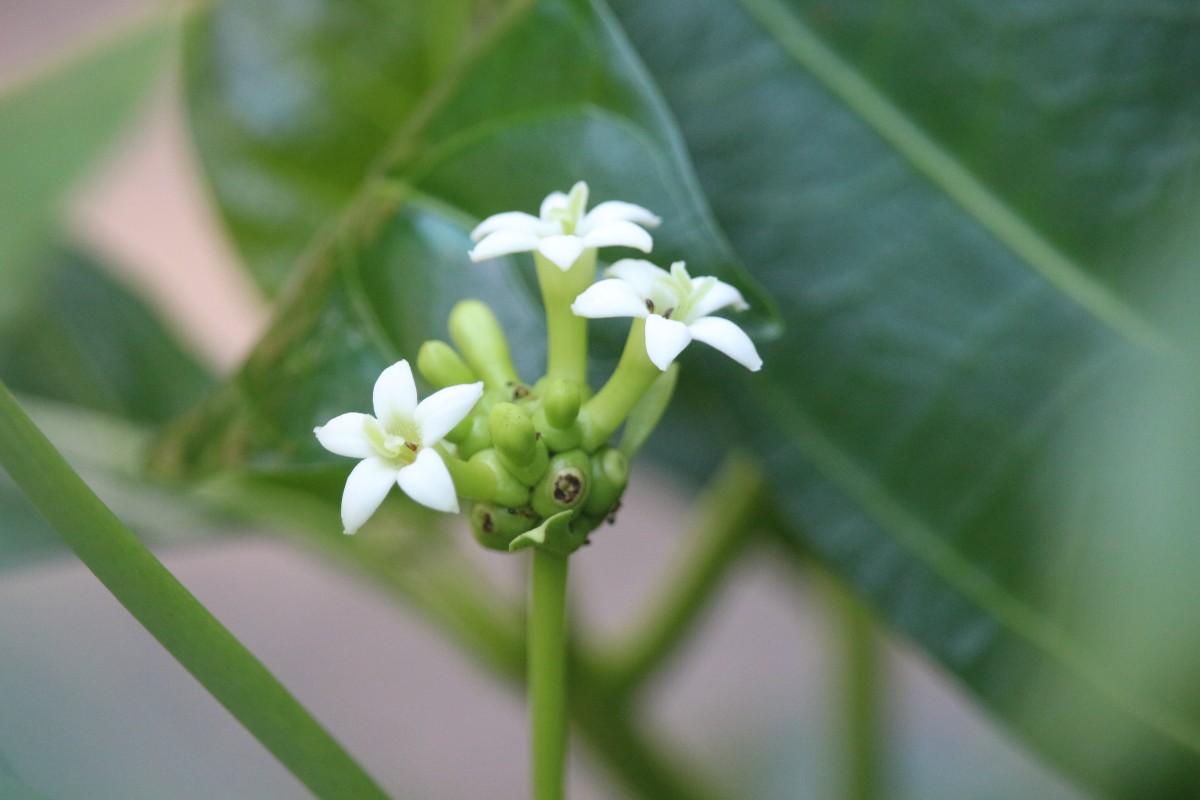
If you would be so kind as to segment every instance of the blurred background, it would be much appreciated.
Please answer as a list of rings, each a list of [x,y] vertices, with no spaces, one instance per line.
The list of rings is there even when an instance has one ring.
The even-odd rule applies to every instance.
[[[257,533],[188,542],[159,549],[164,562],[332,731],[395,796],[455,800],[522,797],[526,792],[524,700],[471,663],[395,601],[288,542]],[[137,625],[82,566],[66,556],[6,569],[0,580],[0,769],[40,796],[57,800],[299,798],[307,793]],[[763,799],[839,797],[841,642],[835,627],[840,591],[832,579],[812,567],[797,588],[788,559],[761,554],[741,564],[680,656],[659,676],[643,713],[690,765],[735,796]],[[72,192],[64,210],[70,238],[120,268],[116,277],[157,308],[166,324],[207,363],[223,373],[235,368],[266,323],[266,304],[237,266],[237,257],[220,229],[189,146],[175,82],[167,75],[99,165]],[[901,640],[880,629],[883,652],[880,680],[887,797],[932,800],[939,798],[1079,800],[1085,796],[1028,755],[966,698],[953,681]],[[690,496],[668,478],[640,466],[620,521],[573,561],[574,601],[585,628],[611,634],[635,617],[680,549]],[[143,0],[0,0],[0,93],[155,8]],[[571,796],[583,800],[622,796],[577,749],[571,768]],[[478,561],[516,596],[521,580],[517,560],[478,551]]]

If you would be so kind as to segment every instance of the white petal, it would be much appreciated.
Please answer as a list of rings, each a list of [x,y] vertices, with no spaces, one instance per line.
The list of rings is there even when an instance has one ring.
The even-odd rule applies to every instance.
[[[565,210],[569,204],[569,200],[567,195],[560,191],[554,191],[545,198],[540,207],[539,215],[542,220],[546,220],[548,216],[552,211],[559,210]]]
[[[400,470],[396,480],[401,489],[415,501],[432,509],[456,514],[459,509],[455,488],[450,473],[438,453],[431,448],[422,448],[415,461]]]
[[[513,230],[519,232],[540,235],[544,232],[545,223],[537,217],[523,212],[505,212],[485,218],[470,234],[472,240],[478,242],[483,238],[499,230]]]
[[[605,270],[605,275],[611,277],[620,279],[628,283],[644,298],[650,297],[655,284],[660,280],[669,277],[669,273],[648,261],[640,259],[621,259]]]
[[[337,416],[324,425],[313,430],[320,444],[326,449],[334,454],[355,458],[366,458],[375,454],[364,432],[364,422],[369,418],[366,414],[351,412]]]
[[[737,310],[744,310],[749,307],[740,292],[734,287],[721,281],[713,279],[713,285],[705,294],[692,308],[689,316],[693,319],[705,317],[720,309],[731,306]],[[702,285],[709,278],[702,277],[690,279],[693,290]]]
[[[682,350],[690,343],[692,336],[688,326],[676,320],[670,320],[658,315],[651,315],[646,320],[645,334],[647,353],[651,361],[661,370],[666,370]]]
[[[521,252],[528,252],[537,249],[541,240],[539,236],[531,233],[509,229],[502,229],[489,234],[472,249],[468,254],[471,260],[475,262]]]
[[[631,203],[620,201],[607,201],[599,204],[586,214],[577,229],[579,233],[584,234],[605,223],[615,221],[626,221],[647,227],[656,227],[661,223],[661,219],[656,215],[643,207]]]
[[[627,282],[617,279],[606,279],[595,283],[578,296],[571,306],[572,312],[578,316],[590,318],[628,317],[645,317],[649,314],[643,297]]]
[[[736,324],[726,319],[717,317],[705,317],[692,323],[689,327],[693,338],[709,345],[730,357],[752,371],[760,371],[763,362],[749,336]]]
[[[583,237],[583,243],[587,247],[626,246],[646,252],[650,252],[653,246],[653,240],[649,233],[634,223],[623,221],[612,221],[603,224],[588,232]]]
[[[417,392],[410,365],[406,360],[401,360],[384,370],[374,385],[373,396],[373,404],[375,416],[386,429],[393,430],[398,423],[411,421],[417,405]]]
[[[483,393],[483,382],[450,386],[436,392],[419,403],[414,414],[414,419],[421,435],[421,442],[426,448],[435,445],[452,429],[467,416]]]
[[[341,503],[341,514],[345,532],[349,534],[356,532],[378,508],[397,479],[398,470],[386,461],[377,457],[371,457],[360,462],[351,472],[347,480]]]
[[[582,253],[585,248],[584,241],[577,236],[561,234],[543,238],[537,246],[537,250],[563,271],[568,270]]]

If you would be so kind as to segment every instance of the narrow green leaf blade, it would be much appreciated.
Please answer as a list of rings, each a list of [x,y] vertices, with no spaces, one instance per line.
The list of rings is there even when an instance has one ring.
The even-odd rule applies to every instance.
[[[135,618],[296,777],[320,798],[386,798],[385,794],[329,734],[234,636],[220,624],[87,487],[27,416],[6,388],[0,383],[0,463],[83,562]]]

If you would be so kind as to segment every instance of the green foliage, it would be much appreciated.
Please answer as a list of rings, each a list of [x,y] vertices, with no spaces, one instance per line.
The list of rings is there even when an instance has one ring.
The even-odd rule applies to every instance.
[[[162,438],[154,457],[159,473],[187,479],[222,470],[261,472],[325,494],[345,467],[316,444],[311,426],[364,403],[375,375],[431,338],[443,338],[449,309],[469,291],[494,306],[524,380],[543,372],[542,334],[530,269],[521,259],[469,266],[467,230],[487,213],[535,208],[546,193],[586,178],[596,199],[626,198],[662,215],[654,260],[685,258],[696,273],[716,273],[745,290],[765,330],[777,305],[784,332],[761,348],[766,367],[754,376],[695,347],[684,356],[671,412],[645,447],[670,467],[699,477],[733,447],[748,447],[762,462],[783,540],[827,562],[1034,746],[1098,792],[1120,798],[1184,798],[1200,794],[1200,711],[1193,677],[1200,659],[1191,632],[1200,557],[1187,521],[1194,504],[1194,386],[1175,376],[1195,339],[1163,332],[1155,306],[1174,272],[1192,270],[1200,156],[1200,19],[1184,0],[1146,6],[1065,0],[1001,4],[962,0],[870,4],[846,0],[611,0],[415,2],[245,0],[211,5],[189,25],[185,77],[192,130],[221,211],[255,278],[279,297],[274,323],[237,376]],[[31,314],[20,325],[37,348],[0,348],[0,361],[32,391],[147,422],[187,406],[204,379],[178,363],[156,374],[146,395],[126,377],[175,357],[130,346],[148,338],[101,289],[115,316],[63,320]],[[87,383],[64,382],[37,364],[109,364]],[[79,309],[87,278],[55,289],[62,307]],[[67,178],[54,178],[28,196],[49,198]],[[625,446],[637,450],[643,433],[634,425]],[[41,325],[73,336],[64,348]],[[0,159],[13,137],[0,122]],[[753,293],[740,264],[766,289]]]
[[[20,307],[40,250],[58,229],[55,220],[60,196],[127,125],[130,113],[145,97],[161,66],[172,27],[164,14],[137,29],[82,54],[36,78],[15,84],[0,97],[0,208],[0,322]]]

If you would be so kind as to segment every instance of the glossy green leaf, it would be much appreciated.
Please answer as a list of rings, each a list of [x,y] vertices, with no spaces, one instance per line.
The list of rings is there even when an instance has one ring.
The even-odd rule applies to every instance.
[[[595,202],[616,197],[645,205],[671,220],[656,236],[656,259],[686,258],[701,273],[717,273],[742,286],[768,322],[770,304],[747,285],[696,189],[678,135],[623,39],[608,19],[582,3],[513,3],[473,13],[465,42],[450,36],[447,52],[432,50],[438,42],[398,25],[406,19],[419,30],[422,4],[328,3],[310,15],[289,13],[285,3],[261,1],[218,6],[197,19],[188,36],[188,87],[194,134],[225,214],[254,271],[268,284],[280,278],[280,266],[306,251],[269,333],[234,381],[211,403],[177,427],[160,451],[157,464],[165,473],[190,474],[222,466],[287,469],[345,462],[322,451],[311,434],[313,426],[368,402],[371,383],[383,367],[401,357],[413,358],[424,339],[445,338],[448,310],[468,293],[492,303],[505,326],[521,375],[534,380],[544,368],[544,342],[527,255],[476,266],[467,261],[468,231],[483,216],[505,209],[536,210],[543,196],[586,176]]]
[[[1128,364],[1159,360],[1174,365],[1182,352],[1149,318],[1146,289],[1170,268],[1162,247],[1195,218],[1200,119],[1200,21],[1184,1],[1144,7],[1057,0],[1009,5],[950,0],[921,3],[618,0],[616,28],[603,6],[550,2],[477,8],[460,48],[435,48],[419,33],[391,31],[364,4],[315,5],[295,14],[266,1],[220,6],[193,34],[188,67],[194,128],[225,214],[255,270],[270,283],[298,252],[308,253],[271,333],[233,385],[169,439],[159,455],[181,474],[230,465],[297,470],[322,460],[308,429],[338,412],[366,408],[368,383],[382,366],[433,334],[464,289],[498,305],[527,375],[536,373],[535,326],[515,275],[465,265],[463,230],[485,213],[533,206],[544,192],[596,174],[597,194],[642,202],[683,228],[663,228],[663,251],[702,264],[730,262],[727,241],[781,307],[787,332],[762,350],[767,367],[754,376],[697,346],[685,354],[674,409],[649,445],[682,470],[696,470],[736,444],[750,444],[764,461],[790,539],[829,562],[1038,749],[1098,790],[1122,797],[1191,797],[1200,792],[1200,718],[1193,695],[1159,694],[1130,676],[1108,648],[1093,648],[1075,613],[1082,585],[1063,575],[1064,551],[1088,556],[1105,543],[1046,511],[1069,505],[1085,481],[1062,463],[1078,442],[1063,432]],[[1092,708],[1095,723],[1125,732],[1123,750],[1093,750],[1028,710]],[[406,57],[439,67],[400,76],[387,36]],[[677,122],[700,182],[694,185],[673,132]],[[399,18],[437,5],[400,1],[387,7]],[[1128,775],[1113,776],[1111,753],[1131,754]]]
[[[1045,512],[1084,498],[1087,476],[1062,464],[1079,442],[1063,434],[1124,364],[1160,358],[1173,365],[1182,351],[1148,320],[1145,297],[1169,264],[1162,248],[1196,213],[1194,176],[1200,163],[1199,20],[1184,2],[1148,8],[1065,2],[1029,4],[804,2],[704,0],[682,15],[673,3],[618,0],[615,9],[680,123],[706,194],[735,249],[784,310],[786,334],[762,350],[768,366],[753,377],[714,362],[702,381],[685,371],[678,394],[680,405],[696,399],[670,441],[674,459],[703,459],[715,442],[695,445],[697,428],[751,443],[765,461],[790,537],[836,567],[868,596],[891,623],[916,639],[1042,752],[1103,793],[1126,797],[1190,797],[1200,791],[1200,719],[1192,687],[1156,694],[1130,677],[1110,648],[1096,650],[1073,613],[1090,559],[1106,549],[1105,539]],[[1091,722],[1126,738],[1124,750],[1092,749],[1033,708],[1091,711]],[[1195,552],[1176,552],[1196,572]]]
[[[465,229],[499,209],[536,211],[543,196],[586,178],[593,203],[614,198],[640,203],[672,221],[656,234],[655,258],[665,262],[686,257],[698,274],[719,274],[743,287],[764,315],[769,305],[748,286],[698,192],[678,134],[618,29],[586,3],[567,0],[433,3],[317,2],[300,11],[279,0],[219,4],[189,27],[186,54],[188,99],[193,133],[225,218],[252,271],[268,289],[279,285],[320,229],[330,229],[383,178],[395,183],[400,200],[426,198],[425,209]],[[466,263],[461,254],[437,266],[441,269]]]
[[[38,75],[17,83],[0,95],[0,205],[0,321],[21,308],[25,297],[24,290],[40,250],[58,229],[54,222],[60,197],[129,123],[129,119],[161,72],[166,48],[174,27],[174,15],[163,14]]]

